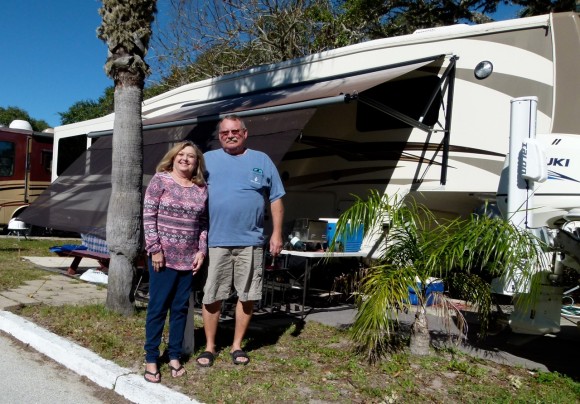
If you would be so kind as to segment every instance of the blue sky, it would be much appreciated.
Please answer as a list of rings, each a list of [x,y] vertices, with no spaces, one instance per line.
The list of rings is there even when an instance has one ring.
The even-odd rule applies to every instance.
[[[100,0],[0,0],[0,14],[2,18],[0,25],[0,107],[14,106],[27,111],[32,118],[46,121],[51,127],[60,125],[59,112],[65,112],[76,102],[86,100],[97,100],[113,82],[105,74],[103,68],[107,54],[106,45],[96,37],[96,30],[102,21],[97,11],[101,4]],[[495,16],[497,20],[516,17],[514,8],[505,8]],[[158,7],[161,8],[164,0],[158,0]]]
[[[101,21],[98,11],[101,3],[97,0],[2,0],[0,4],[2,19],[0,26],[0,100],[0,107],[15,106],[27,111],[32,118],[45,120],[52,126],[60,125],[60,117],[57,112],[66,112],[73,103],[83,100],[96,100],[102,95],[106,87],[114,84],[105,74],[103,68],[107,55],[106,45],[96,37],[96,30]]]

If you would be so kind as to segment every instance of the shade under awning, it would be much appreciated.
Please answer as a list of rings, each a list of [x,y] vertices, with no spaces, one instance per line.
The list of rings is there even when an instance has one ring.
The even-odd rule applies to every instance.
[[[75,232],[92,234],[102,238],[106,237],[106,222],[108,206],[111,190],[112,136],[100,138],[52,183],[19,217],[23,221],[37,226]],[[266,152],[276,163],[281,160],[315,110],[311,109],[249,118],[246,122],[249,129],[253,133],[248,142],[249,147]],[[218,146],[213,138],[214,124],[209,125],[189,125],[176,128],[159,129],[146,133],[144,137],[144,168],[143,187],[147,186],[155,171],[156,166],[163,156],[175,143],[185,139],[192,140],[204,150],[212,149]]]
[[[215,134],[216,122],[225,115],[234,113],[243,116],[248,130],[248,147],[265,152],[271,157],[275,164],[279,163],[297,137],[316,111],[316,106],[335,101],[345,102],[344,94],[355,94],[408,73],[442,57],[438,55],[431,57],[342,76],[336,76],[323,81],[316,81],[219,100],[214,102],[187,106],[144,122],[144,170],[143,187],[147,186],[158,162],[174,143],[187,139],[196,143],[205,151],[220,147]],[[111,170],[112,136],[94,136],[100,138],[50,185],[19,218],[23,221],[37,226],[93,234],[104,239],[108,205],[111,189]]]

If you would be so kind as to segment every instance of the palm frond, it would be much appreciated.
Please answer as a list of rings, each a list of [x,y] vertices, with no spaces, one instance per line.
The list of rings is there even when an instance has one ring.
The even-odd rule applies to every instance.
[[[478,335],[480,339],[485,337],[488,331],[493,312],[492,310],[493,306],[492,296],[489,283],[485,282],[481,277],[475,274],[457,272],[448,277],[448,281],[455,294],[457,299],[467,300],[473,303],[477,309],[480,327]]]
[[[352,338],[359,346],[361,351],[371,360],[377,359],[386,351],[398,323],[398,310],[409,306],[409,287],[415,291],[418,299],[417,313],[424,313],[427,302],[426,286],[431,278],[447,278],[455,274],[461,274],[465,279],[464,298],[478,305],[485,330],[491,311],[491,296],[490,285],[480,274],[487,274],[488,278],[503,276],[512,281],[518,291],[525,292],[517,304],[533,304],[538,294],[542,278],[540,268],[545,268],[543,246],[529,233],[515,227],[505,220],[483,216],[473,216],[467,219],[439,220],[425,207],[411,200],[403,201],[397,196],[390,198],[373,189],[366,200],[355,196],[355,203],[340,216],[336,228],[335,236],[331,243],[331,249],[337,249],[337,240],[349,238],[362,224],[365,240],[376,243],[376,259],[360,283],[358,292],[358,313],[352,328]],[[456,319],[462,319],[461,313],[441,300],[447,309],[444,315],[448,320],[454,311]]]
[[[350,331],[352,337],[359,345],[359,349],[371,362],[383,356],[389,349],[389,340],[398,325],[398,311],[403,310],[410,305],[408,286],[415,281],[414,271],[410,268],[399,268],[388,265],[380,265],[369,268],[365,278],[361,283],[357,301],[358,311]]]
[[[449,237],[441,237],[442,242],[435,249],[431,250],[427,266],[434,268],[439,267],[442,277],[451,271],[460,270],[468,274],[474,271],[485,271],[492,277],[498,277],[502,276],[513,281],[517,291],[526,293],[525,299],[530,305],[536,299],[542,277],[537,276],[541,268],[546,268],[550,266],[546,260],[542,244],[530,233],[514,226],[509,222],[503,219],[474,216],[464,221],[460,225],[454,224],[454,233]]]

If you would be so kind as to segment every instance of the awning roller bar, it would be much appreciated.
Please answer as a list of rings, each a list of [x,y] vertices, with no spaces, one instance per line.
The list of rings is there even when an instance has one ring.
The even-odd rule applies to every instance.
[[[337,96],[311,100],[295,103],[235,112],[230,112],[214,115],[199,116],[194,118],[170,122],[148,125],[144,125],[143,130],[149,130],[160,129],[197,124],[204,122],[218,121],[226,115],[235,114],[241,117],[246,117],[292,111],[300,110],[341,103],[347,103],[356,98],[356,95],[342,94]],[[89,132],[86,137],[95,138],[105,136],[109,136],[113,134],[113,130],[106,130],[108,131]]]

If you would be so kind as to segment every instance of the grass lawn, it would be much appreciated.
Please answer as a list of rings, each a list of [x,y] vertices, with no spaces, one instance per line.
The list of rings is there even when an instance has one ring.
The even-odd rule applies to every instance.
[[[36,268],[29,262],[20,258],[24,256],[55,256],[48,249],[53,246],[72,242],[70,240],[66,241],[50,239],[26,239],[23,237],[0,237],[0,290],[12,289],[29,280],[40,279],[49,275],[47,271]],[[79,239],[78,244],[81,244]]]
[[[220,351],[214,367],[198,368],[193,358],[188,359],[185,364],[187,375],[179,379],[171,379],[166,363],[161,366],[162,383],[204,402],[234,403],[273,402],[316,402],[405,403],[409,402],[462,403],[474,402],[505,403],[569,403],[580,402],[580,383],[558,373],[534,372],[472,357],[453,349],[434,351],[429,357],[415,357],[405,352],[394,353],[380,363],[370,364],[353,354],[348,332],[313,322],[288,321],[270,329],[253,329],[248,333],[245,345],[252,359],[248,367],[232,365],[228,347],[233,331],[225,321],[220,329]],[[56,307],[33,306],[17,309],[17,313],[50,330],[94,351],[103,357],[139,373],[143,373],[145,308],[139,308],[134,316],[127,318],[108,311],[101,305]],[[18,256],[33,255],[50,255],[48,247],[62,242],[55,240],[32,240],[0,239],[0,290],[13,287],[19,282],[48,274],[22,261]],[[197,353],[203,352],[204,339],[200,316],[196,315],[196,341]],[[21,272],[26,275],[18,276],[14,272]]]

